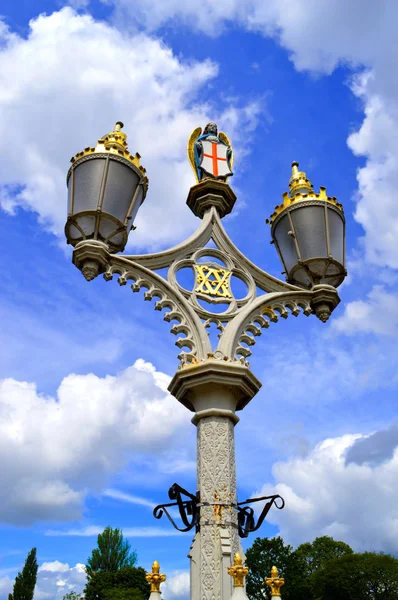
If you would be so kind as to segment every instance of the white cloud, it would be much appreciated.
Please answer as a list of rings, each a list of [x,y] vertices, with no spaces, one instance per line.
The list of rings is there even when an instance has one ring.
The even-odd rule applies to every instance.
[[[167,600],[187,600],[190,596],[190,579],[189,572],[183,571],[176,571],[169,576],[168,575],[166,582],[162,586],[162,596]]]
[[[35,590],[34,598],[40,600],[50,599],[55,600],[61,599],[65,595],[72,590],[81,593],[86,583],[85,565],[79,563],[72,567],[69,564],[58,561],[54,561],[49,563],[43,563],[39,568],[37,582]]]
[[[347,461],[347,454],[356,444],[372,437],[355,434],[325,440],[319,444],[304,458],[293,458],[284,462],[278,462],[273,466],[274,485],[265,484],[259,493],[264,494],[278,493],[286,500],[286,507],[280,511],[273,509],[267,517],[269,521],[279,525],[281,534],[286,541],[295,545],[310,540],[321,535],[329,535],[347,542],[357,551],[383,551],[396,554],[398,550],[398,489],[395,483],[398,476],[398,450],[390,454],[391,457],[372,466],[364,460],[359,464]],[[374,456],[375,444],[379,439],[385,446],[385,439],[373,435],[371,452]]]
[[[86,582],[85,568],[83,564],[78,563],[74,567],[70,567],[68,563],[63,563],[58,561],[44,563],[39,567],[38,574],[37,583],[34,596],[35,600],[61,600],[64,595],[73,590],[78,593],[82,592]],[[189,573],[184,571],[175,571],[167,575],[167,580],[162,586],[162,596],[167,600],[188,600],[189,596]],[[0,578],[0,600],[7,600],[8,594],[12,591],[13,581],[8,577]]]
[[[153,527],[122,527],[124,537],[129,538],[138,538],[167,537],[181,535],[181,532],[167,528]],[[50,529],[46,531],[46,535],[52,537],[90,537],[97,536],[104,531],[105,526],[89,526],[81,528],[74,528],[63,530],[58,530]]]
[[[3,157],[0,166],[1,199],[5,210],[12,212],[17,205],[38,212],[41,222],[58,235],[62,235],[66,212],[66,195],[65,178],[70,157],[110,130],[118,118],[124,121],[131,152],[139,151],[150,178],[149,194],[140,212],[132,244],[140,246],[158,246],[180,238],[193,226],[194,218],[185,205],[186,193],[194,182],[186,156],[186,143],[189,133],[199,124],[204,125],[211,115],[233,134],[233,127],[239,119],[250,129],[256,121],[261,106],[253,100],[241,110],[228,104],[223,115],[218,114],[208,101],[198,106],[193,103],[199,91],[204,90],[217,74],[218,66],[209,60],[184,62],[160,41],[143,34],[126,35],[104,22],[98,22],[88,15],[78,15],[69,6],[49,16],[42,15],[30,23],[29,36],[25,39],[7,30],[3,23],[0,29],[0,151]]]
[[[362,300],[356,300],[348,303],[345,307],[344,314],[332,322],[332,329],[334,329],[348,335],[356,334],[360,332],[396,336],[398,332],[398,294],[386,291],[383,286],[378,285],[373,287],[366,301]]]
[[[396,250],[396,241],[398,234],[398,215],[396,209],[396,173],[398,161],[398,84],[392,74],[395,70],[395,58],[398,52],[398,39],[394,32],[398,14],[398,4],[393,0],[387,0],[381,4],[359,0],[347,1],[313,0],[224,0],[204,0],[197,11],[197,3],[192,0],[136,0],[133,6],[129,0],[113,0],[116,21],[121,24],[128,22],[154,30],[163,24],[176,23],[212,35],[219,35],[230,21],[234,21],[254,32],[273,37],[288,51],[297,70],[306,70],[318,74],[329,74],[340,65],[349,66],[355,74],[350,83],[352,91],[363,103],[365,118],[359,130],[349,136],[348,143],[355,155],[366,157],[366,165],[358,171],[358,193],[355,217],[365,230],[365,249],[367,261],[378,265],[398,268],[398,254]],[[346,210],[350,208],[346,200]]]
[[[77,592],[82,592],[86,582],[85,566],[79,563],[72,567],[67,564],[56,560],[52,562],[46,562],[41,565],[38,570],[37,583],[35,589],[34,596],[35,600],[61,600],[65,594],[73,590]],[[9,594],[12,590],[14,581],[8,577],[5,577],[0,580],[0,600],[7,600]]]
[[[132,504],[144,506],[153,509],[157,504],[149,500],[129,493],[114,489],[105,489],[102,495],[110,498],[123,501]]]
[[[169,448],[173,434],[189,420],[189,413],[164,390],[169,377],[156,371],[152,366],[140,360],[117,376],[98,377],[93,374],[83,375],[70,375],[63,379],[58,389],[56,398],[40,395],[34,384],[7,379],[0,381],[0,458],[2,487],[0,493],[0,520],[11,523],[30,523],[35,520],[70,519],[79,517],[83,499],[89,489],[95,493],[105,484],[109,475],[124,466],[133,453],[161,453]],[[154,427],[154,423],[162,423],[162,427]]]
[[[8,598],[8,594],[12,592],[13,586],[13,580],[9,579],[11,578],[7,576],[3,577],[0,577],[0,600],[7,600]]]

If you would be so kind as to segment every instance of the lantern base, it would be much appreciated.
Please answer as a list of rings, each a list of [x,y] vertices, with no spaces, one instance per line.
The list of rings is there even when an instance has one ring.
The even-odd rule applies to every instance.
[[[97,240],[84,240],[77,244],[74,250],[72,260],[73,264],[80,270],[87,281],[90,281],[106,270],[108,263],[109,247],[104,243]]]
[[[311,307],[315,314],[322,322],[326,322],[329,318],[331,314],[340,302],[340,299],[336,290],[333,286],[327,285],[316,285],[311,289],[314,293],[311,303]]]
[[[307,289],[313,289],[313,286],[322,285],[331,286],[336,289],[344,280],[347,273],[345,267],[337,261],[331,258],[319,257],[301,261],[290,270],[287,276],[287,281],[292,284]]]
[[[227,183],[214,179],[206,179],[191,187],[187,200],[187,204],[194,214],[202,219],[207,210],[213,206],[216,208],[221,218],[231,212],[236,200],[236,195]]]

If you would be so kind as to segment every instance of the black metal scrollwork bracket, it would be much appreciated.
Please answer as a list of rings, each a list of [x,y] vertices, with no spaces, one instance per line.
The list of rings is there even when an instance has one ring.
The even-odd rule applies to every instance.
[[[250,498],[237,504],[239,537],[244,538],[248,537],[248,534],[257,530],[260,528],[265,518],[273,504],[280,510],[284,508],[285,502],[283,498],[279,495],[275,495],[271,496],[267,496],[256,498]],[[243,505],[251,504],[257,502],[263,501],[267,501],[264,506],[256,524],[254,516],[254,510],[252,507]],[[276,501],[280,500],[280,506]]]
[[[183,532],[189,532],[194,526],[198,531],[199,523],[199,492],[197,492],[195,496],[183,488],[176,483],[174,483],[170,488],[168,494],[170,499],[176,501],[174,502],[159,505],[154,508],[153,513],[155,518],[160,519],[165,514],[176,530]],[[179,512],[180,517],[183,523],[184,527],[182,528],[177,525],[171,516],[167,509],[172,507],[177,507]],[[183,496],[188,497],[188,500],[181,497]]]
[[[170,499],[176,501],[159,505],[154,508],[153,514],[155,518],[159,519],[165,514],[175,529],[182,532],[189,532],[194,526],[199,532],[200,506],[211,504],[207,503],[201,503],[199,491],[194,495],[183,488],[175,482],[170,488],[168,494]],[[218,502],[213,504],[221,504],[226,507],[231,507],[238,511],[238,529],[240,538],[246,538],[250,533],[259,529],[273,504],[280,510],[284,508],[285,504],[284,499],[279,495],[274,495],[255,498],[251,498],[236,504],[226,504]],[[256,523],[254,515],[254,509],[246,505],[262,501],[266,502]],[[175,522],[167,509],[177,507],[184,527],[179,527]],[[182,499],[184,495],[189,499]]]

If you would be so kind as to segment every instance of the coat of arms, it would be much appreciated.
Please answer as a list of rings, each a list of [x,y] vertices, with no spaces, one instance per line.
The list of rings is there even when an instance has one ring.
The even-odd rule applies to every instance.
[[[210,122],[206,126],[203,132],[200,127],[196,128],[192,133],[188,142],[188,156],[196,178],[198,182],[207,178],[218,179],[224,181],[229,177],[233,175],[232,171],[233,161],[233,151],[229,140],[225,133],[221,132],[218,135],[218,129],[215,123]]]

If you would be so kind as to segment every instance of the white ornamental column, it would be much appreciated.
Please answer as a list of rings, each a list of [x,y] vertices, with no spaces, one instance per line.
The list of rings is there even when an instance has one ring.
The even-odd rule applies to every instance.
[[[232,593],[232,581],[228,574],[228,568],[233,564],[233,557],[237,552],[242,553],[238,533],[236,510],[228,506],[237,502],[236,491],[236,472],[234,438],[234,426],[239,420],[235,411],[241,410],[254,396],[262,385],[249,369],[238,362],[229,362],[210,359],[195,365],[182,367],[175,375],[169,387],[170,392],[189,409],[195,412],[192,422],[197,426],[197,484],[200,495],[200,530],[196,535],[189,555],[191,562],[191,600],[230,600]]]

